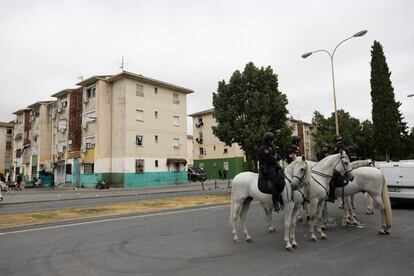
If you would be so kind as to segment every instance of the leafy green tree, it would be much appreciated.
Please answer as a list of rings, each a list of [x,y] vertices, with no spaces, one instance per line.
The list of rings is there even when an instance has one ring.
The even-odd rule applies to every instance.
[[[224,80],[219,82],[217,92],[213,94],[213,105],[215,109],[215,118],[217,122],[217,126],[212,130],[218,139],[228,145],[236,143],[243,149],[246,155],[248,169],[256,170],[257,158],[257,151],[261,143],[262,136],[269,131],[275,133],[276,139],[276,146],[279,152],[286,152],[292,130],[287,125],[287,105],[288,101],[286,95],[278,90],[278,80],[277,76],[270,67],[265,67],[258,68],[251,61],[245,67],[243,72],[236,70],[232,75],[228,83]]]
[[[381,157],[385,157],[386,160],[390,160],[390,157],[398,157],[400,150],[400,143],[401,125],[402,117],[398,110],[400,103],[396,102],[394,94],[394,90],[390,78],[391,73],[389,70],[383,50],[382,45],[375,40],[371,52],[371,90],[372,110],[373,130],[375,147]]]

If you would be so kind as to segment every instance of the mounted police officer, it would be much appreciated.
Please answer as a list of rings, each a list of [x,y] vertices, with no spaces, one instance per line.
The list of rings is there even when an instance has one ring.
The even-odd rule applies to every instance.
[[[335,190],[338,187],[342,187],[348,184],[348,180],[343,176],[338,173],[335,172],[330,183],[329,182],[330,190],[329,195],[327,199],[327,201],[332,202],[336,201]],[[338,154],[339,153],[343,150],[347,149],[341,136],[337,134],[337,135],[334,136],[335,145],[335,149],[334,154]]]
[[[288,154],[287,159],[288,164],[289,164],[295,160],[295,158],[302,155],[300,151],[299,144],[300,146],[301,141],[301,137],[297,136],[293,136],[291,139],[291,146],[288,150]]]
[[[284,177],[282,169],[278,163],[282,159],[272,150],[271,145],[274,139],[274,134],[270,132],[266,132],[263,137],[262,144],[258,151],[259,171],[259,182],[264,181],[267,183],[271,182],[272,188],[272,199],[275,211],[278,212],[283,208],[283,201],[280,194],[284,188]]]
[[[328,144],[326,142],[322,142],[320,146],[320,150],[316,155],[317,160],[319,161],[323,159],[329,155],[328,148]]]

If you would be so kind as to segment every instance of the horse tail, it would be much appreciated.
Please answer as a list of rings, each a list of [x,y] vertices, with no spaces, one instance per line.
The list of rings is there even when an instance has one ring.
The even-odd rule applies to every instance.
[[[234,196],[235,188],[234,183],[232,183],[231,190],[231,202],[230,215],[229,220],[231,225],[233,221],[234,205]]]
[[[392,212],[390,200],[388,192],[388,189],[386,181],[384,176],[381,172],[383,179],[383,183],[382,196],[381,194],[384,207],[386,219],[387,228],[390,229],[392,225]]]

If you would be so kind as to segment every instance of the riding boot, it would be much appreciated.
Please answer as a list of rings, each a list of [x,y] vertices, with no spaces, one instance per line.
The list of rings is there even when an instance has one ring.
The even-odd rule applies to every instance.
[[[334,203],[336,199],[335,192],[335,184],[331,181],[329,185],[330,186],[329,193],[328,197],[326,201]]]
[[[274,210],[274,211],[278,213],[282,208],[282,207],[279,200],[280,200],[280,195],[277,190],[277,189],[273,189],[272,194],[272,199]]]

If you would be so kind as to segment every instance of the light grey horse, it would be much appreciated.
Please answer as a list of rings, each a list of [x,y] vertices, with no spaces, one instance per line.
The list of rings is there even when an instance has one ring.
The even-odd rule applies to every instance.
[[[248,232],[246,224],[247,213],[251,202],[254,198],[261,203],[265,211],[269,233],[275,231],[272,221],[272,195],[263,193],[258,188],[258,174],[251,172],[243,172],[235,176],[232,182],[231,201],[230,222],[232,225],[233,240],[236,244],[240,242],[237,232],[236,226],[238,219],[241,222],[246,241],[250,241],[253,239]],[[297,210],[303,199],[302,197],[304,184],[309,181],[310,171],[304,157],[297,157],[293,162],[286,167],[284,171],[285,175],[285,186],[281,195],[284,203],[285,221],[285,233],[284,238],[285,244],[285,248],[290,251],[293,247],[297,247],[297,243],[295,239],[295,231]]]

